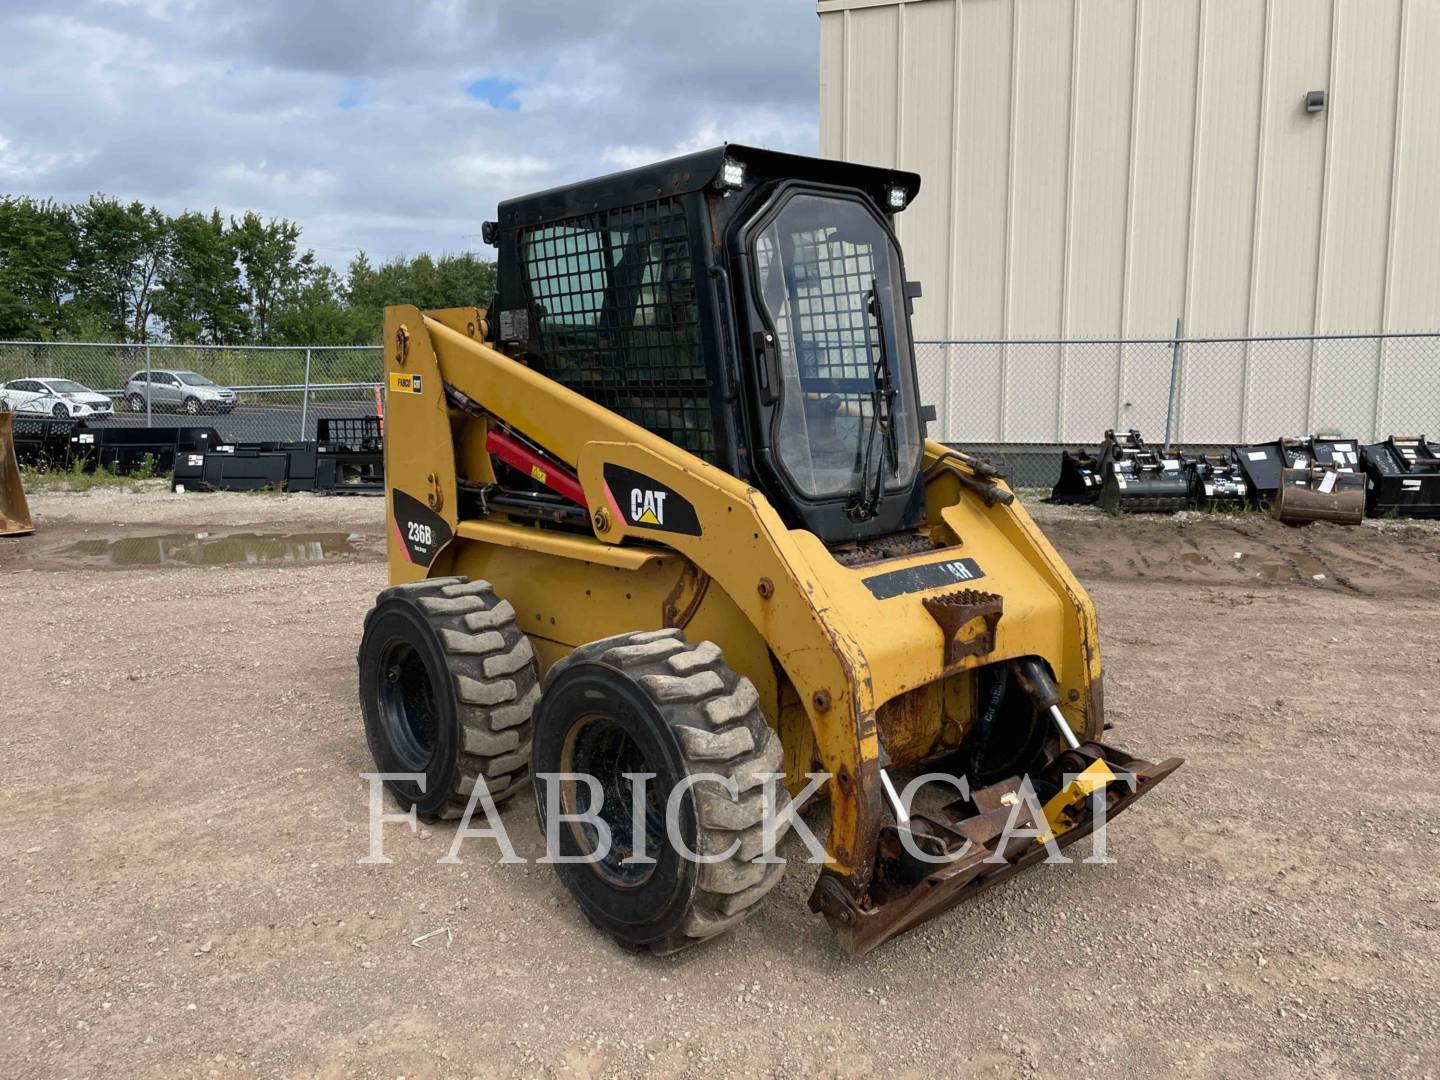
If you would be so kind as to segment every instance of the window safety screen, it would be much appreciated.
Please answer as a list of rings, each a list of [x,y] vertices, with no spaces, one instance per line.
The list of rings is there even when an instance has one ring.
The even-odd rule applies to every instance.
[[[777,440],[780,460],[805,495],[827,496],[859,489],[868,457],[870,478],[883,468],[889,488],[910,484],[920,445],[908,338],[900,324],[901,277],[887,234],[868,212],[855,202],[806,195],[793,197],[753,243],[759,289],[776,334],[783,386]],[[891,410],[891,434],[871,437],[876,411],[877,384],[885,385],[884,367],[896,393]]]
[[[679,200],[663,200],[523,230],[520,239],[527,302],[536,316],[546,375],[706,460],[716,461],[715,424],[699,333],[697,302],[684,206]]]

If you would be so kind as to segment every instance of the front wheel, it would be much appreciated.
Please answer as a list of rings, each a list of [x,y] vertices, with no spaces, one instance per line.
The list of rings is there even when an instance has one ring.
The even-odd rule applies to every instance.
[[[52,410],[52,416],[57,419],[69,419],[69,413],[65,405],[57,403]]]
[[[659,953],[671,952],[721,934],[753,912],[784,875],[784,861],[757,861],[765,852],[764,819],[781,811],[789,799],[779,779],[782,743],[760,713],[755,686],[728,667],[713,641],[691,646],[677,629],[624,634],[582,646],[550,669],[535,720],[534,779],[538,815],[545,829],[552,806],[567,816],[556,822],[557,854],[589,860],[556,863],[556,870],[591,922],[621,942]],[[671,838],[682,841],[686,851],[708,858],[703,863],[680,850]],[[643,801],[643,836],[637,825],[637,802]],[[647,778],[637,793],[636,777]]]
[[[531,752],[531,713],[539,696],[536,663],[529,640],[518,627],[512,605],[496,596],[488,582],[453,577],[430,579],[384,590],[367,616],[358,656],[360,697],[368,744],[380,773],[412,775],[384,780],[403,808],[438,818],[457,818],[463,815],[477,784],[485,786],[497,804],[526,786]]]

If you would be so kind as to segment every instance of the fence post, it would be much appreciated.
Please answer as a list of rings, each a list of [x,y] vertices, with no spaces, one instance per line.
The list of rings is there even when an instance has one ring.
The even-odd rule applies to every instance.
[[[1180,374],[1182,361],[1183,319],[1177,316],[1172,347],[1172,363],[1167,410],[1165,441],[1165,451],[1169,450],[1176,436],[1176,429],[1178,422],[1178,404],[1180,384]]]
[[[147,341],[145,348],[146,392],[146,428],[152,427],[151,381],[151,346]]]
[[[302,410],[300,424],[299,440],[303,442],[306,438],[308,415],[308,399],[310,390],[311,368],[311,348],[306,346],[305,353],[304,374],[302,398]]]
[[[939,410],[940,422],[939,426],[940,432],[938,441],[947,442],[951,440],[950,408],[951,374],[951,349],[949,343],[944,343],[940,345],[942,352],[942,402]]]
[[[1381,441],[1381,434],[1383,410],[1383,397],[1385,390],[1385,378],[1389,339],[1382,336],[1378,340],[1379,349],[1377,358],[1376,375],[1374,386],[1374,401],[1371,422],[1371,442]]]

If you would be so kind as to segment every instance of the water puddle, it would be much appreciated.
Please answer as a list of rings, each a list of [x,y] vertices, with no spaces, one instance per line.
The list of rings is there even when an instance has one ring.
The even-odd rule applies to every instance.
[[[148,566],[167,564],[196,565],[223,565],[315,562],[353,553],[364,537],[358,533],[330,532],[295,534],[268,534],[248,533],[214,536],[205,532],[185,532],[150,536],[131,536],[110,540],[84,540],[62,550],[69,560],[87,565],[105,565],[117,567]]]

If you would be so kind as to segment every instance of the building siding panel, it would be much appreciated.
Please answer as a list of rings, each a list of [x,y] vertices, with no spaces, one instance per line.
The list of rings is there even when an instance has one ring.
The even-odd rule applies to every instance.
[[[1430,103],[1440,92],[1440,0],[820,0],[822,151],[921,172],[924,193],[899,220],[912,274],[927,285],[914,317],[917,336],[932,339],[1169,336],[1179,315],[1191,336],[1430,328],[1440,325],[1440,131]],[[1413,385],[1420,351],[1401,342],[1380,346],[1291,344],[1191,350],[1181,388],[1179,429],[1232,438],[1316,429],[1395,428],[1417,412],[1400,388]],[[1093,438],[1104,426],[1133,424],[1161,435],[1169,367],[1167,347],[959,348],[927,378],[948,387],[946,435],[976,439]],[[1318,88],[1329,93],[1323,112],[1306,113],[1303,95]]]

